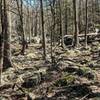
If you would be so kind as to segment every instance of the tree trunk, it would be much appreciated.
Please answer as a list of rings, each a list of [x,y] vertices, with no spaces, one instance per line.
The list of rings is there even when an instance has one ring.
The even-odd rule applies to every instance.
[[[44,30],[44,17],[43,6],[43,2],[44,1],[40,0],[40,4],[41,16],[41,21],[42,31],[41,29],[42,33],[42,40],[43,52],[43,59],[46,60],[46,40],[45,42],[46,36]]]
[[[74,25],[75,29],[74,38],[74,44],[73,42],[74,46],[74,47],[78,47],[79,43],[78,34],[78,11],[77,7],[78,9],[78,4],[75,2],[78,0],[73,0],[73,4],[74,16]],[[76,4],[77,4],[77,5],[76,6]]]
[[[37,17],[37,10],[35,14],[36,14],[35,16],[34,29],[34,36],[37,36],[37,31],[38,33],[37,28],[38,21]]]
[[[68,33],[68,10],[67,5],[67,1],[64,3],[66,3],[65,10],[65,19],[64,17],[65,21],[65,34],[63,35],[67,35]]]
[[[0,33],[0,86],[2,83],[2,75],[3,63],[3,31]],[[1,14],[0,15],[1,19],[1,23],[2,31],[3,29],[3,24],[2,23],[3,19],[1,18],[3,18],[2,11],[2,0],[0,0],[0,10]]]
[[[25,34],[23,24],[23,2],[24,1],[20,0],[20,7],[19,5],[19,1],[17,0],[16,1],[18,9],[19,16],[20,20],[20,25],[21,27],[20,26],[21,30],[22,43],[21,54],[24,55],[26,47],[27,48],[28,47],[27,42],[25,38]]]
[[[65,28],[64,15],[63,11],[64,13],[64,8],[63,10],[64,6],[64,1],[60,1],[60,8],[61,20],[61,35],[62,43],[61,41],[62,48],[65,48],[64,41]]]
[[[4,19],[3,17],[4,31],[3,35],[4,37],[4,54],[3,65],[3,69],[8,69],[6,68],[12,67],[11,60],[11,54],[10,41],[10,36],[9,25],[8,20],[7,7],[7,0],[3,0],[4,10],[3,14],[4,12],[4,17],[3,15]]]
[[[51,62],[53,67],[54,65],[54,60],[53,47],[54,43],[53,45],[54,41],[54,37],[53,36],[55,32],[55,11],[54,7],[55,5],[55,1],[54,0],[51,4],[51,1],[49,5],[50,5],[51,14],[52,18],[52,23],[50,23],[51,28],[50,32],[51,34],[50,35],[51,43],[50,41],[51,51]]]
[[[1,86],[2,82],[1,78],[2,79],[1,75],[2,76],[3,62],[3,35],[4,34],[0,33],[0,84]]]
[[[87,34],[88,24],[87,20],[88,16],[87,11],[89,10],[87,8],[88,0],[86,0],[86,5],[85,3],[86,7],[86,17],[85,22],[86,20],[85,31],[85,48],[87,48]]]

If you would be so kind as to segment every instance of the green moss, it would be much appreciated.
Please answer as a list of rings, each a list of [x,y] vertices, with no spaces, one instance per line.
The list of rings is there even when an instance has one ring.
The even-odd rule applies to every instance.
[[[56,81],[54,85],[57,86],[61,87],[59,86],[65,86],[73,84],[75,80],[75,77],[72,75],[67,75],[69,76],[64,76],[64,77]]]
[[[91,80],[94,80],[95,78],[95,72],[89,68],[88,67],[84,67],[80,69],[82,72],[83,76]]]
[[[90,70],[91,72],[91,69],[87,67],[82,67],[84,68],[79,68],[82,70],[83,74],[88,73]]]
[[[100,29],[100,24],[96,24],[95,27],[99,29]]]
[[[52,91],[54,87],[52,86],[51,85],[48,89],[48,92],[52,92]]]
[[[75,77],[71,75],[65,77],[64,78],[67,83],[68,84],[73,83],[75,81]]]

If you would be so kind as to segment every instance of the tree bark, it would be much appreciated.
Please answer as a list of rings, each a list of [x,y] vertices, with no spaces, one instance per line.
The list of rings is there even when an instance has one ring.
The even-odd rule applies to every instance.
[[[2,83],[2,75],[3,63],[3,31],[0,33],[0,86]],[[2,11],[2,0],[0,0],[0,9],[1,15],[0,13],[1,21],[1,26],[3,30],[3,25],[2,23],[3,19],[1,18],[3,18]]]
[[[22,45],[21,52],[20,52],[23,56],[25,52],[26,47],[27,48],[28,47],[27,42],[25,38],[25,34],[23,24],[24,26],[23,21],[23,2],[24,1],[20,0],[20,7],[19,5],[19,1],[17,0],[16,1],[18,9],[19,16],[20,20],[20,24],[21,28],[20,26],[21,30],[22,41]]]
[[[86,5],[85,3],[86,7],[86,17],[85,22],[86,20],[85,31],[85,48],[87,48],[87,34],[88,24],[87,20],[88,16],[88,11],[87,13],[88,9],[87,8],[88,0],[86,0]]]
[[[74,46],[74,47],[78,47],[79,43],[78,34],[78,8],[77,10],[78,6],[79,5],[75,5],[77,4],[76,1],[78,0],[73,0],[73,4],[74,16],[74,25],[75,29],[74,38],[74,44],[73,42]]]
[[[41,29],[42,33],[42,40],[43,52],[43,59],[46,60],[46,40],[45,42],[46,36],[44,30],[44,17],[43,6],[43,2],[44,1],[40,0],[40,4],[41,16],[41,24],[42,28],[41,26],[42,30]]]
[[[3,69],[8,69],[6,68],[12,67],[11,58],[11,52],[10,41],[10,37],[9,24],[8,19],[7,6],[7,0],[3,0],[4,12],[3,10],[4,15],[3,18],[4,32],[3,34],[4,38],[4,52],[3,59],[4,57],[3,62]],[[3,31],[3,30],[2,29],[2,31]]]
[[[64,41],[65,28],[64,15],[63,11],[64,13],[64,8],[63,10],[64,6],[64,1],[62,1],[64,0],[60,1],[60,8],[61,20],[61,36],[62,42],[61,43],[63,50],[65,48]]]

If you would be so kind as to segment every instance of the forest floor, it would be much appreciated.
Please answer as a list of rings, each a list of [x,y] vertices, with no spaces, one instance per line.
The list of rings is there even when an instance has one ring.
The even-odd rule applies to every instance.
[[[14,54],[12,54],[12,58],[13,68],[8,69],[2,73],[2,84],[0,87],[0,100],[100,100],[100,43],[96,42],[94,42],[85,49],[82,47],[78,49],[66,48],[68,49],[64,50],[60,47],[55,48],[55,54],[54,52],[55,60],[53,67],[51,64],[50,55],[50,48],[48,44],[47,56],[47,60],[45,62],[42,58],[42,51],[41,44],[30,44],[27,50],[26,51],[25,55],[19,55],[15,52],[17,51],[18,53],[20,47],[17,44],[12,47],[14,52]]]

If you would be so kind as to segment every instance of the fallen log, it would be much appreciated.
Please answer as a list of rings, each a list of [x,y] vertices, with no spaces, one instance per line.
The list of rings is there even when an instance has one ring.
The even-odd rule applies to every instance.
[[[100,41],[100,34],[98,33],[88,33],[87,36],[87,43],[91,43],[95,41]],[[72,45],[74,38],[74,36],[72,35],[65,35],[64,38],[64,42],[66,46],[68,45]],[[85,41],[85,34],[79,34],[78,37],[79,37],[79,41],[80,43]]]

